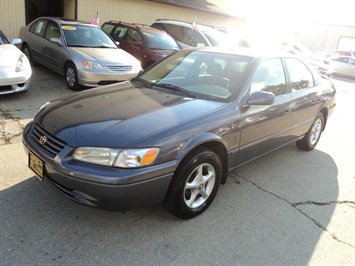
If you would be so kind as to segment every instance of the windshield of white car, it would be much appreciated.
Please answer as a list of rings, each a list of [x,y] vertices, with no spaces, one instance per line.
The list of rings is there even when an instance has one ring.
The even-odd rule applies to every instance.
[[[90,26],[80,25],[62,25],[62,27],[67,45],[71,47],[77,47],[110,48],[117,48],[116,44],[112,40],[101,28],[94,27]]]
[[[148,82],[154,86],[158,86],[177,91],[179,88],[189,94],[200,98],[222,101],[226,101],[230,99],[237,89],[244,73],[252,58],[242,56],[227,54],[195,50],[183,50],[176,53],[143,72],[138,77]]]
[[[4,34],[0,31],[0,44],[9,44],[10,42]]]

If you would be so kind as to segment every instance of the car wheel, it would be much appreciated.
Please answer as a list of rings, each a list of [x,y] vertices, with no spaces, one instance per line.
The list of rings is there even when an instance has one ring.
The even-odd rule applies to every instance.
[[[80,89],[79,87],[77,73],[76,69],[74,65],[75,64],[69,63],[66,67],[65,71],[65,75],[67,86],[68,84],[69,89],[76,91],[77,91]]]
[[[31,52],[30,49],[27,44],[24,44],[22,49],[23,51],[23,52],[28,59],[29,61],[33,61],[32,58]]]
[[[319,140],[324,127],[324,117],[322,113],[319,113],[311,127],[304,137],[300,140],[296,142],[296,144],[299,149],[309,151],[314,149],[317,144]]]
[[[210,150],[205,148],[199,148],[188,155],[181,163],[175,173],[168,190],[164,203],[167,210],[176,216],[185,219],[190,219],[200,214],[206,210],[212,202],[216,195],[220,184],[222,173],[222,164],[220,159],[217,154]]]

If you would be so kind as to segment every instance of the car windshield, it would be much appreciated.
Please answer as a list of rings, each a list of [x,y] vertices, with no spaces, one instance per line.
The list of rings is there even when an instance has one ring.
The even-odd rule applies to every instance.
[[[177,93],[186,91],[182,94],[187,95],[187,92],[196,97],[210,100],[225,101],[231,98],[231,97],[237,89],[243,75],[252,58],[242,56],[216,53],[204,51],[184,50],[170,56],[153,67],[145,71],[137,77],[144,80],[154,88],[159,88],[170,89]]]
[[[143,32],[143,35],[146,41],[147,45],[149,49],[162,50],[179,50],[178,46],[174,39],[170,36],[166,34],[154,32]]]
[[[62,27],[65,37],[67,44],[71,47],[85,47],[108,48],[117,48],[116,44],[112,41],[108,35],[100,28],[90,26],[80,25],[62,25]]]
[[[212,46],[219,46],[226,45],[227,43],[226,39],[227,39],[225,34],[217,30],[212,30],[214,31],[202,31],[203,33],[209,41],[210,42]]]
[[[9,44],[10,42],[4,34],[0,31],[0,44]]]

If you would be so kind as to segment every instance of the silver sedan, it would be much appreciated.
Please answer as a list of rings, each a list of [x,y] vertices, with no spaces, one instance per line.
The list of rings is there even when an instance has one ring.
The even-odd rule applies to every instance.
[[[15,38],[10,41],[0,29],[0,95],[26,91],[29,89],[30,85],[32,72],[30,64],[26,56],[15,45],[21,44],[21,39]]]
[[[65,76],[68,87],[73,90],[79,90],[83,86],[93,87],[103,85],[124,81],[136,76],[141,69],[140,62],[131,55],[123,50],[118,48],[116,43],[99,27],[86,22],[66,19],[47,17],[42,17],[35,20],[28,25],[20,29],[20,36],[23,40],[22,49],[27,57]]]

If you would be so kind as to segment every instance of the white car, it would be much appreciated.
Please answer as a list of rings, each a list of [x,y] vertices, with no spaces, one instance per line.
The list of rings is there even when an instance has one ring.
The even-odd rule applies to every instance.
[[[21,39],[15,38],[10,41],[4,33],[0,29],[0,95],[26,91],[29,89],[31,81],[32,70],[28,59],[15,45],[21,44]]]
[[[353,78],[355,78],[355,58],[346,56],[337,56],[339,57],[335,57],[330,60],[329,61],[329,65],[333,70],[335,75],[343,76]]]

